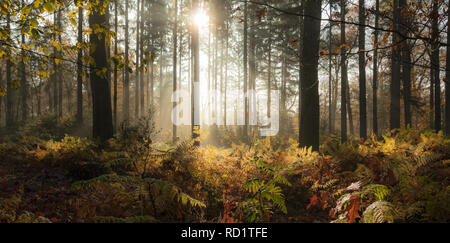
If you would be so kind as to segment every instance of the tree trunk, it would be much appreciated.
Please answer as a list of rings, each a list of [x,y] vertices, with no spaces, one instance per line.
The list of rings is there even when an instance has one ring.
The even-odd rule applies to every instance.
[[[14,125],[13,104],[13,102],[15,91],[12,86],[13,86],[11,72],[12,63],[11,60],[11,48],[7,48],[6,51],[7,51],[6,68],[6,80],[7,84],[6,93],[6,127],[10,127]],[[6,28],[7,30],[8,40],[11,41],[11,37],[10,39],[11,33],[10,25],[11,19],[10,21],[11,15],[7,14],[6,18],[7,20],[7,24]]]
[[[136,17],[137,18],[136,23],[136,63],[135,84],[135,119],[139,119],[139,104],[140,98],[139,100],[140,74],[141,74],[140,67],[140,22],[139,24],[140,18],[140,0],[137,0],[137,4]]]
[[[334,132],[334,124],[332,120],[333,113],[332,110],[332,77],[332,54],[331,56],[332,50],[332,23],[330,20],[329,25],[329,31],[328,35],[329,37],[328,49],[329,61],[328,74],[329,78],[329,82],[328,93],[329,91],[328,98],[328,118],[329,134],[333,134]],[[332,13],[332,9],[333,5],[331,1],[329,4],[330,17]]]
[[[117,104],[118,96],[117,98],[118,70],[118,66],[116,61],[114,64],[114,74],[113,101],[113,116],[114,128],[118,127],[117,126]],[[114,29],[116,34],[114,44],[114,58],[118,58],[118,7],[118,0],[114,0],[115,2],[114,1],[115,10],[114,8],[115,13],[114,20]]]
[[[318,63],[319,53],[320,24],[321,8],[322,0],[306,0],[304,10],[309,16],[305,16],[304,25],[303,46],[302,55],[303,53],[302,63],[303,67],[302,72],[302,89],[301,102],[302,106],[301,110],[300,145],[302,147],[308,147],[312,146],[313,150],[318,151],[319,147],[320,112],[319,97]]]
[[[434,106],[435,110],[434,115],[434,128],[438,133],[441,129],[441,105],[440,74],[440,53],[439,34],[440,36],[439,27],[439,22],[438,24],[439,16],[439,10],[440,0],[433,0],[433,8],[431,16],[432,20],[432,38],[433,42],[432,49],[431,68],[435,71],[431,72],[433,76],[432,78],[435,90],[434,95]]]
[[[394,11],[393,25],[394,27],[392,55],[391,60],[392,60],[391,81],[390,94],[391,92],[390,115],[390,129],[392,130],[400,128],[400,113],[401,115],[400,108],[400,62],[401,58],[400,47],[400,38],[398,33],[399,29],[400,10],[399,5],[399,0],[394,0],[394,7],[393,11]]]
[[[360,122],[360,137],[366,140],[367,136],[367,114],[366,93],[366,82],[365,59],[365,26],[366,21],[365,10],[365,0],[359,0],[359,59],[359,88]]]
[[[144,75],[144,71],[145,67],[142,60],[144,60],[144,21],[142,20],[144,12],[144,0],[141,0],[140,17],[140,57],[142,69],[140,72],[140,92],[139,96],[140,98],[140,102],[141,116],[145,116],[145,94],[144,92],[145,88]]]
[[[377,97],[378,85],[378,40],[379,36],[378,32],[379,24],[379,0],[376,0],[375,24],[374,41],[374,47],[373,68],[373,81],[372,88],[373,88],[372,92],[373,92],[372,96],[373,102],[372,100],[373,110],[372,122],[373,128],[373,132],[376,136],[378,133],[378,101]]]
[[[447,40],[446,61],[446,69],[445,88],[445,102],[446,100],[445,107],[445,132],[447,136],[450,136],[450,8],[448,8],[447,11],[448,15],[447,30]]]
[[[82,65],[83,65],[82,60],[83,53],[82,50],[81,45],[83,41],[83,7],[79,7],[78,9],[79,13],[78,24],[78,40],[77,40],[80,45],[78,49],[77,58],[77,110],[76,119],[77,125],[81,125],[83,122],[83,105],[82,86],[83,81],[82,72],[83,72]],[[115,78],[117,74],[117,69],[115,69]]]
[[[243,136],[244,140],[248,140],[248,124],[249,120],[248,107],[248,98],[247,94],[248,86],[248,76],[247,78],[248,72],[248,48],[247,44],[248,38],[248,5],[247,1],[245,1],[244,12],[244,24],[243,43],[244,47],[243,48],[243,57],[244,87],[244,91],[243,89],[244,95],[244,116],[245,122],[243,130]]]
[[[106,49],[106,40],[105,36],[100,36],[103,34],[94,32],[90,34],[90,41],[96,47],[94,48],[90,47],[90,55],[96,64],[91,66],[91,71],[90,78],[92,90],[93,104],[93,137],[105,141],[113,136],[113,131],[110,87],[109,82],[106,77],[108,76],[102,71],[104,70],[108,71],[108,66]],[[105,14],[101,14],[99,10],[91,10],[89,17],[89,24],[90,28],[94,28],[95,25],[109,27],[107,21],[107,17]],[[100,0],[98,4],[102,6],[105,0]]]
[[[347,74],[346,65],[346,49],[344,45],[346,44],[345,21],[345,0],[340,0],[341,14],[341,70],[341,141],[343,142],[347,141],[347,118],[346,120],[347,112],[347,98],[346,94],[347,88],[347,83],[345,78]]]
[[[200,88],[200,82],[199,78],[200,70],[200,64],[199,60],[200,56],[199,49],[199,27],[194,24],[192,28],[192,52],[194,61],[193,66],[193,73],[192,94],[193,98],[191,104],[192,102],[192,137],[194,141],[194,146],[199,147],[200,145]],[[199,5],[198,0],[193,0],[193,11],[198,11]]]
[[[174,95],[177,90],[177,45],[178,19],[178,0],[175,0],[175,10],[174,8],[175,16],[175,20],[173,30],[173,93]],[[172,138],[174,143],[176,142],[177,134],[177,128],[175,124],[176,122],[176,116],[174,116],[174,119],[172,129]],[[173,109],[175,110],[178,100],[177,96],[175,96],[175,102],[173,102]]]
[[[128,123],[129,121],[129,69],[130,71],[129,62],[129,32],[128,34],[129,23],[128,14],[129,0],[126,0],[125,3],[125,56],[125,66],[124,70],[125,74],[125,79],[123,83],[123,118],[124,122]]]
[[[406,39],[404,39],[402,45],[402,72],[403,90],[404,108],[404,112],[405,128],[411,127],[412,123],[411,118],[411,106],[410,102],[411,94],[411,49],[409,41]],[[402,35],[406,38],[408,36],[409,20],[409,16],[401,15],[401,22],[402,26],[401,31]],[[408,7],[405,0],[399,0],[399,6],[401,10],[405,9],[405,11]]]

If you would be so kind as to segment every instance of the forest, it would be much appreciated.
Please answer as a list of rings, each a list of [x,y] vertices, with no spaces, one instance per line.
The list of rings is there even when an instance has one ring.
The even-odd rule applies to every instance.
[[[0,0],[0,223],[450,223],[450,2],[444,0]]]

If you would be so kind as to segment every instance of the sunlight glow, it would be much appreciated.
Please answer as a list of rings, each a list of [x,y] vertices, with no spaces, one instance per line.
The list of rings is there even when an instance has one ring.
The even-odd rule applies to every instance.
[[[200,28],[208,26],[209,20],[209,16],[207,16],[205,12],[202,10],[198,10],[194,15],[194,21],[196,25]]]

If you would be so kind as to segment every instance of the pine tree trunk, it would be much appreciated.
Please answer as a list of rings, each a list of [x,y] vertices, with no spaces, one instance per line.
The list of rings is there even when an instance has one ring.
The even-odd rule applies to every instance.
[[[93,137],[105,141],[113,136],[112,112],[111,107],[111,92],[109,82],[106,73],[101,72],[108,68],[106,41],[105,35],[101,37],[102,33],[98,33],[92,32],[90,35],[90,40],[95,48],[90,47],[90,55],[96,64],[91,66],[91,71],[90,75],[93,101]],[[102,26],[108,26],[107,19],[107,15],[101,13],[97,10],[91,10],[89,17],[89,24],[90,28],[94,28],[95,25]],[[100,7],[104,2],[104,0],[99,1]]]
[[[175,10],[174,8],[175,16],[175,20],[173,30],[173,93],[174,95],[177,90],[177,46],[178,18],[178,0],[175,0]],[[173,142],[176,142],[177,134],[177,126],[175,125],[177,117],[175,115],[174,117],[172,129],[172,138]],[[175,111],[176,106],[178,102],[178,98],[179,97],[175,96],[175,102],[173,102],[173,110]]]
[[[378,32],[379,24],[379,0],[376,0],[375,24],[374,41],[374,45],[373,70],[373,82],[372,86],[373,90],[372,89],[373,94],[372,95],[373,114],[372,119],[373,119],[372,123],[373,127],[373,132],[376,136],[378,133],[378,101],[377,97],[378,93],[378,40],[379,36]]]
[[[137,18],[136,23],[136,64],[135,83],[135,119],[139,119],[139,104],[140,100],[139,96],[140,78],[141,71],[139,71],[140,67],[140,22],[139,24],[140,18],[140,0],[137,0],[137,7],[136,14]]]
[[[80,45],[77,52],[77,105],[77,109],[76,120],[78,125],[81,125],[83,122],[83,103],[82,86],[83,81],[82,72],[83,72],[82,65],[83,65],[82,60],[83,53],[82,50],[81,45],[83,41],[83,7],[79,7],[78,9],[79,13],[78,24],[78,40],[77,40]],[[117,75],[116,73],[115,76]]]
[[[129,0],[125,0],[125,27],[124,31],[125,33],[125,66],[124,70],[125,78],[123,84],[123,118],[124,122],[128,123],[130,118],[129,115],[129,69],[130,71],[129,62],[129,34],[128,30],[129,26],[128,12],[129,4]]]
[[[114,128],[118,127],[117,126],[117,103],[118,97],[117,91],[118,87],[118,67],[117,62],[115,62],[114,67],[114,74],[113,101],[113,116]],[[117,58],[118,52],[118,0],[114,0],[114,7],[115,5],[114,12],[114,19],[114,30],[116,34],[114,44],[114,58]]]
[[[450,136],[450,8],[448,8],[447,11],[448,15],[447,32],[447,40],[446,61],[446,69],[445,88],[445,102],[446,100],[445,107],[445,132],[447,136]]]
[[[243,136],[244,140],[248,140],[248,125],[249,121],[248,106],[248,99],[247,95],[248,87],[248,76],[247,78],[248,72],[248,48],[247,44],[248,36],[248,5],[247,1],[245,1],[244,14],[244,28],[243,39],[244,37],[243,43],[244,47],[243,48],[243,58],[244,86],[243,94],[245,98],[244,99],[244,116],[245,122],[243,130]]]
[[[366,140],[367,136],[367,114],[366,87],[365,54],[365,26],[366,21],[365,8],[365,0],[359,0],[359,59],[359,88],[360,122],[360,137]]]
[[[391,130],[400,128],[400,67],[401,54],[400,49],[400,38],[398,33],[399,29],[400,10],[399,5],[399,0],[394,0],[394,14],[393,23],[394,27],[392,55],[391,85],[390,90],[391,95],[390,112],[390,128]]]
[[[341,141],[343,142],[347,141],[347,99],[346,90],[347,92],[347,83],[345,77],[347,76],[346,63],[346,49],[344,45],[346,44],[345,21],[345,0],[340,0],[341,14],[341,64],[340,62],[341,68]]]
[[[320,112],[319,99],[318,61],[319,55],[320,22],[321,12],[321,0],[306,0],[304,10],[309,15],[305,17],[304,23],[303,38],[302,63],[303,67],[302,72],[303,73],[301,102],[302,106],[301,110],[300,145],[302,147],[312,147],[313,150],[318,151],[319,147]]]
[[[411,49],[409,41],[404,38],[402,46],[402,72],[403,90],[404,108],[404,112],[405,128],[411,127],[412,123],[411,112],[411,106],[410,102],[411,94]],[[401,32],[404,37],[408,37],[409,20],[409,16],[401,15]],[[405,9],[406,11],[407,7],[406,0],[399,0],[399,6],[401,10]]]
[[[433,42],[432,49],[431,66],[434,71],[432,72],[433,78],[432,76],[433,84],[435,89],[434,96],[434,109],[435,107],[434,116],[434,128],[437,133],[442,129],[441,126],[441,95],[440,84],[441,86],[440,79],[440,53],[439,34],[440,36],[439,29],[439,14],[440,0],[433,0],[433,8],[431,16],[432,20],[432,38]]]

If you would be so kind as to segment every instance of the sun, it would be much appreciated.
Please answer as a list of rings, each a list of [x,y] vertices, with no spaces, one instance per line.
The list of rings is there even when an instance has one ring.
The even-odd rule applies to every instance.
[[[198,10],[194,15],[194,21],[195,23],[199,28],[207,26],[209,21],[209,16],[202,10]]]

